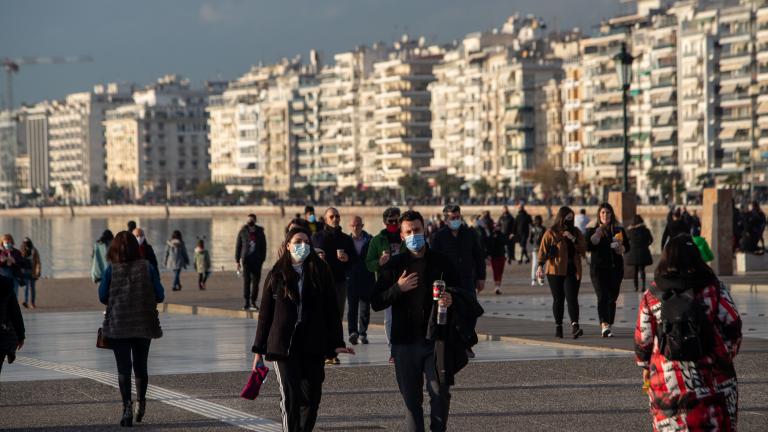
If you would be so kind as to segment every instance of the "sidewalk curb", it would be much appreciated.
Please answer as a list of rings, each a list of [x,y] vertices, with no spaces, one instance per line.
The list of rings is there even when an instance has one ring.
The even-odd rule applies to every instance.
[[[255,320],[259,317],[257,312],[240,310],[169,303],[163,303],[158,305],[158,312],[174,314],[206,316],[210,317],[233,318],[251,319]],[[579,350],[590,349],[588,350],[615,353],[631,354],[632,351],[623,349],[588,345],[580,345],[509,336],[496,335],[487,333],[477,333],[478,341],[498,341],[526,345],[558,349]],[[368,327],[380,330],[384,330],[384,325],[371,323]]]

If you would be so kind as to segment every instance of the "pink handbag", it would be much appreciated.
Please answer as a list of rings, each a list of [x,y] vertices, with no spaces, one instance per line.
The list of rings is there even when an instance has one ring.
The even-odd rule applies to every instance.
[[[262,364],[252,371],[246,384],[242,390],[240,396],[245,399],[254,400],[258,395],[262,384],[266,381],[266,377],[269,371],[268,367]]]

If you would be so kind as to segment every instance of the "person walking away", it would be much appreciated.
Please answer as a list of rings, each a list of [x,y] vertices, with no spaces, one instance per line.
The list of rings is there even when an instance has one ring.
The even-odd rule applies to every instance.
[[[575,217],[574,223],[575,225],[583,235],[586,235],[587,227],[589,225],[590,219],[586,213],[586,209],[582,208],[579,212]]]
[[[145,233],[143,229],[137,226],[133,231],[129,231],[135,236],[139,246],[140,256],[147,261],[159,272],[159,268],[157,259],[156,254],[153,247],[149,243],[146,237]]]
[[[339,313],[339,320],[343,319],[347,297],[346,291],[347,287],[347,272],[349,268],[350,261],[350,257],[354,255],[354,247],[350,236],[342,232],[340,214],[336,208],[330,207],[325,212],[324,217],[326,222],[324,225],[323,230],[316,233],[312,236],[312,242],[318,253],[322,252],[325,260],[331,268],[333,281],[337,296],[337,309]],[[329,360],[329,364],[339,364],[339,359],[337,357]]]
[[[696,237],[701,236],[701,230],[702,228],[701,221],[698,215],[697,210],[693,209],[691,214],[690,225],[690,233],[692,237]]]
[[[166,268],[172,269],[174,275],[172,291],[181,291],[182,287],[180,280],[180,274],[183,269],[187,268],[190,262],[186,247],[181,234],[180,230],[173,230],[171,238],[166,245],[166,251],[164,263]]]
[[[633,267],[633,276],[635,291],[645,291],[646,287],[646,280],[645,267],[650,266],[653,262],[650,250],[650,246],[653,242],[653,237],[650,231],[646,226],[643,219],[639,214],[634,216],[633,223],[628,229],[627,234],[629,238],[630,249],[626,256],[627,265]]]
[[[526,264],[530,262],[530,258],[527,249],[527,245],[530,234],[530,228],[532,223],[532,219],[525,209],[524,204],[520,202],[518,213],[516,219],[516,237],[520,245],[521,251],[520,257],[517,264],[527,263]],[[524,256],[525,261],[522,260]]]
[[[304,219],[307,221],[309,229],[312,235],[323,230],[325,224],[317,218],[315,214],[315,210],[313,206],[307,205],[304,209]]]
[[[501,223],[502,228],[502,232],[505,236],[507,240],[506,246],[507,258],[507,264],[510,264],[515,258],[515,242],[514,238],[515,232],[515,219],[509,211],[508,206],[504,204],[502,214],[499,218],[499,223]]]
[[[584,334],[579,325],[579,312],[578,295],[582,274],[582,259],[586,254],[586,243],[584,237],[574,224],[575,214],[571,208],[564,206],[559,209],[552,225],[544,234],[540,245],[537,251],[537,258],[538,266],[536,272],[536,278],[542,278],[546,275],[553,299],[553,314],[556,326],[555,335],[558,339],[563,337],[563,327],[564,303],[567,299],[569,316],[571,323],[571,333],[574,340]]]
[[[624,274],[623,254],[630,251],[629,239],[624,229],[616,220],[612,205],[603,202],[599,207],[596,225],[588,228],[587,233],[587,250],[591,252],[590,267],[590,276],[597,298],[598,315],[601,325],[601,336],[606,337],[614,337],[611,328],[615,318],[616,304]]]
[[[135,417],[135,422],[141,422],[145,414],[148,379],[148,357],[151,340],[162,337],[162,332],[156,305],[164,301],[164,289],[156,271],[147,260],[141,258],[138,243],[133,235],[125,230],[117,234],[111,243],[108,252],[109,264],[105,270],[98,291],[99,301],[108,307],[102,326],[102,334],[115,356],[118,373],[118,382],[123,405],[123,412],[120,422],[120,426],[131,426]],[[134,414],[131,396],[131,372],[132,368],[135,376],[137,399],[136,410]]]
[[[22,240],[21,250],[21,254],[26,262],[23,267],[23,271],[25,286],[24,302],[21,304],[26,308],[36,309],[36,283],[41,275],[41,262],[38,250],[35,247],[31,239],[27,237]]]
[[[474,222],[474,229],[477,235],[482,250],[487,252],[488,246],[488,242],[492,232],[493,225],[487,226],[485,221],[481,216],[476,216]],[[485,254],[484,259],[489,255]]]
[[[209,252],[205,247],[205,243],[203,239],[199,239],[194,252],[194,260],[196,272],[198,273],[198,286],[200,290],[205,290],[207,280],[211,272],[211,260]]]
[[[107,257],[107,252],[110,244],[114,237],[112,232],[108,229],[103,232],[101,236],[93,245],[91,257],[91,279],[93,283],[99,283],[108,264]]]
[[[417,211],[406,211],[400,216],[401,237],[407,248],[406,252],[393,257],[381,267],[372,299],[372,307],[378,311],[391,306],[393,311],[392,332],[392,345],[397,383],[406,408],[405,430],[415,432],[425,431],[422,405],[425,381],[430,400],[430,431],[443,431],[447,429],[450,401],[450,390],[449,383],[438,378],[435,354],[435,341],[427,338],[428,330],[434,321],[436,308],[432,286],[434,281],[443,280],[448,288],[459,289],[461,283],[455,266],[449,258],[426,245],[424,237],[424,224],[422,216]],[[449,291],[439,297],[439,303],[447,308],[450,317],[453,298]],[[465,232],[472,232],[464,227]]]
[[[380,231],[377,235],[373,237],[369,245],[366,260],[366,268],[378,278],[381,266],[387,263],[391,258],[405,251],[405,247],[400,236],[400,226],[399,219],[401,212],[399,208],[395,207],[390,207],[384,211],[382,217],[385,228]],[[389,363],[393,365],[394,361],[391,351],[391,338],[392,312],[391,307],[387,307],[384,311],[384,317],[385,333],[390,349]]]
[[[20,251],[16,249],[14,240],[11,234],[6,233],[2,237],[2,251],[0,251],[0,276],[4,276],[12,279],[14,288],[14,292],[18,298],[19,285],[24,283],[24,273],[27,262],[23,257]]]
[[[484,289],[486,274],[486,267],[485,252],[481,247],[475,231],[462,224],[461,210],[459,206],[454,204],[449,204],[444,207],[443,211],[448,225],[441,229],[435,237],[433,250],[447,256],[453,266],[457,271],[460,280],[459,287],[476,299],[478,293]],[[470,350],[467,355],[474,359],[474,353]],[[474,330],[476,323],[472,322],[470,327]]]
[[[690,227],[686,225],[682,218],[682,213],[679,208],[670,213],[667,224],[662,234],[661,247],[663,250],[669,240],[677,235],[685,233],[690,234]]]
[[[266,237],[263,228],[257,224],[257,218],[255,214],[249,214],[246,224],[241,228],[236,239],[235,252],[236,266],[243,276],[243,286],[244,310],[258,311],[258,294],[263,264],[266,259]]]
[[[743,252],[750,253],[762,253],[761,246],[764,248],[763,234],[766,226],[766,215],[761,211],[758,201],[752,201],[750,210],[744,213],[744,228],[740,244],[740,248]]]
[[[531,287],[535,286],[537,280],[536,271],[539,265],[538,253],[545,230],[543,224],[543,219],[541,215],[536,215],[533,219],[533,223],[531,227],[531,233],[530,242],[533,252],[532,256],[531,277]]]
[[[133,233],[133,231],[137,228],[137,224],[135,221],[131,220],[130,219],[127,223],[127,230],[129,233]]]
[[[309,231],[299,228],[293,228],[287,233],[281,248],[284,252],[280,254],[275,264],[266,276],[255,338],[251,349],[254,354],[253,370],[265,360],[272,361],[280,393],[283,431],[312,431],[317,418],[324,378],[324,359],[332,358],[342,353],[354,354],[354,350],[345,346],[332,273],[327,263],[318,257],[311,242]]]
[[[14,283],[12,279],[4,276],[0,276],[0,373],[3,365],[7,357],[9,365],[15,361],[17,350],[21,350],[25,341],[25,330],[23,318],[18,302],[17,297],[14,292]]]
[[[696,431],[705,430],[738,431],[738,388],[734,360],[738,353],[742,339],[742,321],[729,291],[704,262],[690,235],[684,234],[672,238],[664,249],[655,272],[655,281],[641,298],[634,338],[636,362],[643,370],[643,379],[648,392],[653,429],[657,431]],[[680,344],[675,342],[677,337],[691,342]],[[686,316],[685,322],[674,317]]]
[[[487,254],[489,257],[492,270],[495,287],[494,291],[496,295],[501,295],[501,287],[506,258],[505,254],[506,238],[502,231],[501,222],[494,224],[494,228],[487,242]]]
[[[365,262],[372,236],[364,230],[364,224],[361,216],[354,216],[350,224],[350,235],[354,248],[354,254],[350,256],[348,284],[347,288],[348,312],[347,316],[349,341],[353,346],[359,342],[368,345],[367,332],[370,320],[370,300],[375,282],[374,274],[368,271]]]

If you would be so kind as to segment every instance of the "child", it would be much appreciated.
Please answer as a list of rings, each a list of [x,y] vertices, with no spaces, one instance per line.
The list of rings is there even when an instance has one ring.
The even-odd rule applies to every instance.
[[[199,281],[198,285],[200,290],[205,290],[205,284],[210,274],[211,262],[209,252],[205,249],[204,240],[200,239],[197,243],[195,250],[194,260],[195,268],[199,276]]]

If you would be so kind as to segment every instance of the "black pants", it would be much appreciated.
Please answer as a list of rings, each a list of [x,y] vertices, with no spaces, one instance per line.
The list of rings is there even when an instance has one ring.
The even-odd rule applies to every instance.
[[[553,299],[553,314],[556,325],[562,325],[564,310],[564,304],[567,299],[568,306],[568,313],[572,323],[579,323],[579,313],[578,294],[580,287],[580,282],[574,273],[566,276],[549,275],[548,273],[547,277]]]
[[[635,291],[639,290],[640,286],[642,287],[642,291],[645,291],[646,287],[646,281],[645,266],[634,266],[634,283]],[[639,282],[642,282],[642,285],[639,285]]]
[[[206,271],[207,272],[199,273],[198,274],[198,278],[199,284],[205,284],[210,274],[210,272]]]
[[[250,263],[246,262],[242,267],[244,285],[243,292],[245,304],[245,308],[253,305],[257,305],[257,303],[262,266],[263,263]]]
[[[506,244],[506,249],[508,262],[515,260],[515,249],[516,241],[512,240],[509,240]]]
[[[340,282],[334,282],[334,286],[337,298],[337,305],[338,307],[340,320],[344,320],[345,305],[347,302],[347,280]]]
[[[124,339],[109,339],[108,342],[114,353],[117,365],[118,373],[118,380],[122,398],[124,403],[130,402],[131,398],[131,370],[135,375],[138,400],[144,400],[148,379],[148,371],[147,366],[148,356],[151,340],[147,338],[126,338]]]
[[[520,257],[520,261],[523,261],[523,257],[525,257],[526,262],[530,261],[530,258],[528,254],[527,247],[528,239],[528,235],[524,235],[519,237],[518,238],[521,250]]]
[[[361,336],[367,336],[367,331],[370,320],[370,300],[366,297],[362,297],[348,287],[348,298],[347,296],[348,304],[347,318],[348,324],[348,331],[350,335],[356,333]]]
[[[322,357],[302,355],[294,355],[286,360],[273,362],[275,374],[281,395],[280,405],[282,418],[283,430],[287,432],[294,432],[311,431],[315,424],[322,394],[322,384],[324,380],[324,361]]]
[[[616,310],[616,302],[619,295],[622,279],[623,281],[623,262],[619,267],[609,268],[591,269],[590,275],[597,298],[597,306],[599,319],[601,323],[605,323],[612,325],[614,322]]]
[[[410,432],[421,432],[425,431],[422,403],[425,377],[427,390],[430,398],[430,431],[446,431],[450,404],[450,387],[438,381],[434,355],[434,342],[426,341],[410,344],[392,344],[392,352],[395,363],[395,369],[398,386],[406,407],[406,430]]]

